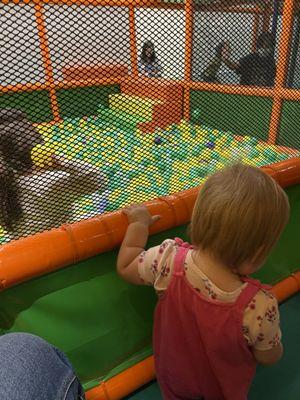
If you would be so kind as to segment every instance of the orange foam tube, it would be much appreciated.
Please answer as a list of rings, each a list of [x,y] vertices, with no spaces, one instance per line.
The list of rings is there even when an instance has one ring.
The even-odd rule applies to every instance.
[[[88,391],[86,395],[87,400],[115,400],[120,399],[129,394],[146,383],[152,381],[155,377],[154,364],[154,360],[153,355],[149,357],[126,370],[110,379],[102,383],[98,386]]]
[[[125,233],[128,221],[121,211],[111,212],[97,217],[72,224],[66,224],[59,228],[48,231],[15,241],[10,242],[0,247],[1,256],[0,261],[0,283],[2,290],[25,281],[75,263],[113,249],[120,245]],[[175,194],[159,198],[149,202],[145,203],[153,215],[158,213],[162,217],[150,230],[151,235],[178,226],[189,223],[199,188],[193,188]],[[300,183],[300,158],[295,158],[265,167],[264,171],[272,176],[281,186],[285,187]]]
[[[293,295],[300,291],[300,271],[299,271],[294,274],[290,275],[289,277],[285,279],[273,286],[272,291],[273,293],[276,297],[279,302],[281,302],[287,299]]]
[[[154,361],[153,356],[151,356],[121,373],[106,381],[101,383],[100,385],[90,390],[86,393],[87,397],[87,400],[119,400],[146,384],[153,380],[155,377]],[[280,303],[300,291],[300,271],[299,271],[273,286],[272,291]]]

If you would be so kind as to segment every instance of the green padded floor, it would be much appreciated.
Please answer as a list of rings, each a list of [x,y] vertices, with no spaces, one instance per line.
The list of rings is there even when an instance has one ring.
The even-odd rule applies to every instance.
[[[300,347],[299,335],[300,327],[300,293],[281,305],[280,309],[281,313],[281,323],[283,334],[283,342],[285,350],[283,359],[276,365],[272,367],[259,367],[249,395],[249,400],[260,400],[264,399],[281,400],[296,400],[300,398],[300,365],[299,361]],[[157,383],[153,383],[125,399],[130,400],[162,400]]]

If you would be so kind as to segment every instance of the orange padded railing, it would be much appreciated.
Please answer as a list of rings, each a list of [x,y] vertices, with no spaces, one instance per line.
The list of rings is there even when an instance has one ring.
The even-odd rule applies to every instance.
[[[120,210],[115,212],[104,214],[97,217],[72,224],[67,224],[59,228],[8,243],[1,246],[0,272],[0,283],[2,290],[38,276],[51,272],[104,252],[111,250],[119,246],[124,236],[127,226],[127,220]],[[159,214],[162,218],[150,230],[151,235],[189,222],[199,188],[194,188],[145,203],[152,214]],[[283,188],[300,183],[300,158],[296,158],[268,166],[262,169],[274,178]]]

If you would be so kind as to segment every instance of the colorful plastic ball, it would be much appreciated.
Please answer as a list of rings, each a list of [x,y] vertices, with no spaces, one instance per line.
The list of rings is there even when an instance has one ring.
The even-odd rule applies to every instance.
[[[162,138],[160,137],[155,137],[154,142],[154,143],[158,145],[162,144]]]
[[[215,143],[211,141],[208,142],[204,145],[209,149],[213,150],[215,147]]]

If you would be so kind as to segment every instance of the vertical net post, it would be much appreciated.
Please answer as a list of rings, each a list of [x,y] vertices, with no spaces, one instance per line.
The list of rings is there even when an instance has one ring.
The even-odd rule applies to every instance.
[[[185,119],[189,121],[190,115],[190,101],[191,67],[192,51],[193,29],[193,0],[185,0],[185,47],[184,78],[185,82],[184,97],[184,107],[183,114]]]
[[[295,3],[295,0],[285,0],[283,8],[282,25],[282,30],[280,38],[279,47],[278,63],[274,91],[274,99],[272,108],[270,124],[269,129],[268,142],[271,144],[275,144],[279,132],[282,108],[283,99],[282,94],[285,84],[286,77],[288,69],[289,61],[289,54],[290,46],[292,41],[293,27],[293,15]]]
[[[260,14],[257,12],[255,12],[254,16],[253,25],[252,42],[251,48],[252,52],[255,52],[257,48],[257,40],[259,31],[260,19]]]
[[[135,8],[133,4],[129,6],[129,20],[130,40],[130,56],[131,60],[132,72],[134,77],[138,77],[138,63],[137,58],[136,35],[135,12]]]
[[[262,30],[264,32],[269,30],[272,13],[272,10],[271,1],[269,1],[268,4],[265,5],[265,8],[263,13]]]
[[[45,25],[44,14],[44,9],[42,4],[37,4],[33,7],[35,7],[35,15],[38,32],[39,37],[40,41],[40,46],[44,67],[45,71],[46,81],[48,87],[52,112],[53,116],[55,122],[60,120],[60,116],[58,103],[55,89],[55,85],[49,47],[47,35],[47,30]]]

